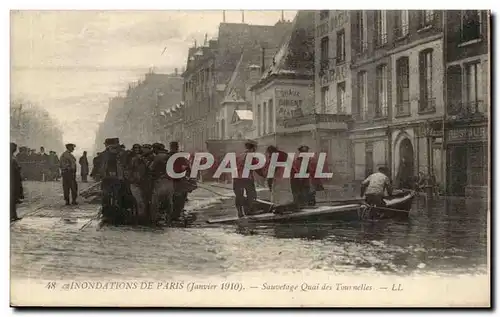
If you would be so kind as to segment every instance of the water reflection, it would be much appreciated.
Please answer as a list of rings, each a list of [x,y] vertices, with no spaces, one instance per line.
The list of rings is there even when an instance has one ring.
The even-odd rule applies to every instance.
[[[456,198],[446,198],[428,199],[424,197],[419,197],[415,200],[409,221],[400,222],[388,220],[371,222],[347,222],[288,224],[262,224],[256,225],[246,224],[237,228],[236,232],[243,235],[267,235],[280,239],[299,239],[311,241],[318,241],[318,252],[322,252],[321,246],[325,245],[348,246],[353,244],[357,246],[356,252],[362,254],[366,253],[364,258],[371,258],[371,261],[359,261],[363,256],[354,262],[350,260],[343,264],[352,263],[357,267],[374,267],[381,270],[405,271],[409,269],[456,269],[461,266],[464,270],[486,265],[487,261],[487,202],[480,200],[468,200]],[[373,260],[378,258],[378,260],[385,258],[388,262],[383,265]]]

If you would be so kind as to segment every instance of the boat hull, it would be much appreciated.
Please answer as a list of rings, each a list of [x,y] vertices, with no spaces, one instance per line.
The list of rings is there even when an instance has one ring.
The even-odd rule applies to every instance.
[[[354,221],[392,219],[399,219],[403,220],[408,219],[411,207],[414,197],[414,193],[404,193],[385,199],[386,207],[376,207],[370,206],[364,203],[356,203],[342,204],[334,206],[321,206],[304,208],[299,211],[293,212],[273,213],[269,212],[256,215],[252,215],[240,218],[236,217],[228,217],[211,219],[206,222],[216,224],[245,222],[266,223],[310,223],[340,221]]]

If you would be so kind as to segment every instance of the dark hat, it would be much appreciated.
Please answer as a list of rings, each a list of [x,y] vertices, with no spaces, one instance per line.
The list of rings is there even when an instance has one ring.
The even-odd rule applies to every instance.
[[[306,145],[303,145],[299,147],[298,150],[300,152],[305,152],[309,151],[310,148]]]
[[[107,138],[104,143],[106,146],[113,145],[119,145],[119,138]]]
[[[266,151],[269,153],[273,153],[278,152],[278,148],[275,146],[271,145],[267,147]]]
[[[258,145],[256,141],[252,140],[246,140],[245,143],[245,147],[248,148],[254,148],[258,146],[256,145]]]
[[[134,149],[135,148],[141,148],[141,145],[139,144],[133,144],[132,148]]]
[[[142,147],[145,148],[151,149],[152,148],[151,144],[143,144]]]
[[[153,143],[152,148],[155,149],[165,149],[165,148],[164,144],[160,143]]]
[[[172,149],[172,147],[176,147],[178,148],[179,146],[179,142],[175,141],[173,141],[169,143],[169,145]]]
[[[76,147],[76,145],[71,143],[69,143],[64,146],[67,148],[72,147]]]

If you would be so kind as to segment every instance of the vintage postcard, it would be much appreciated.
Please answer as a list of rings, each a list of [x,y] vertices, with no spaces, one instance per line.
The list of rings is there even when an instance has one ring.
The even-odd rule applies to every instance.
[[[20,11],[11,11],[10,172],[10,305],[15,306],[212,307],[490,307],[490,84],[491,80],[490,11],[478,10],[159,11]]]

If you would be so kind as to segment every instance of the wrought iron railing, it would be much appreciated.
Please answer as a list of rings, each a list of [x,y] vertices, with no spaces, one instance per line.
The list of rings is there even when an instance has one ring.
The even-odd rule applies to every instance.
[[[419,103],[419,112],[431,112],[436,110],[436,99],[434,98],[428,98],[424,99],[421,99]]]
[[[466,102],[462,102],[450,104],[448,106],[448,115],[461,116],[465,117],[475,115],[482,114],[486,113],[483,105],[483,101],[479,100],[475,100],[477,101]]]
[[[410,107],[410,103],[409,101],[406,101],[396,104],[396,116],[407,116],[411,114]]]

